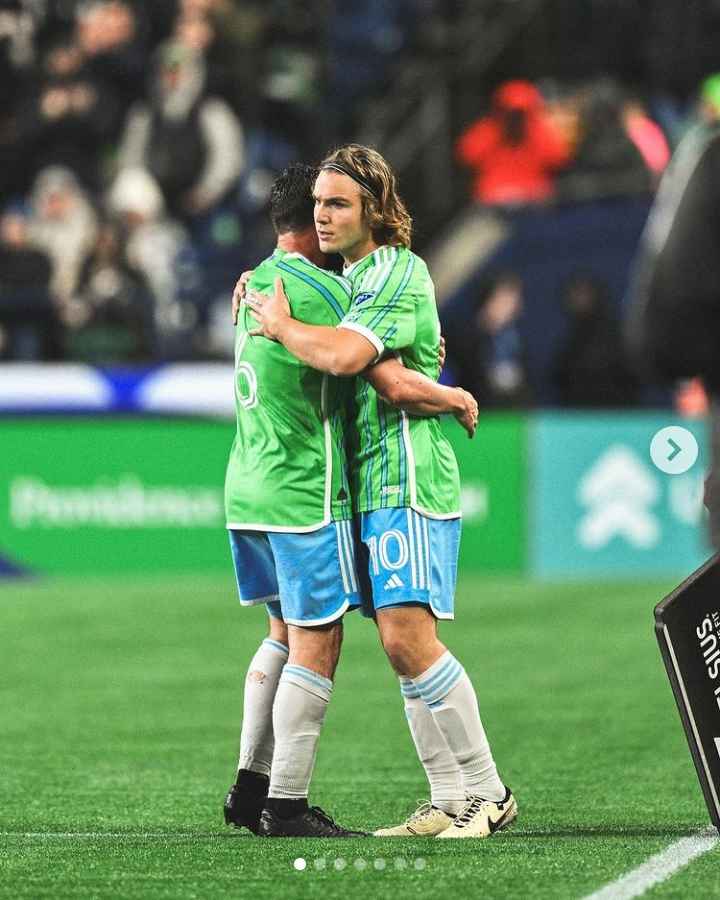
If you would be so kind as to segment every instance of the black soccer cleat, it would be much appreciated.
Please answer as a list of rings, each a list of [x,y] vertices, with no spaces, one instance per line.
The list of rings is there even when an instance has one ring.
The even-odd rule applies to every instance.
[[[263,785],[260,779],[256,779],[258,783],[251,785],[246,785],[242,783],[237,783],[232,786],[226,796],[223,807],[223,811],[225,823],[239,828],[245,827],[257,835],[261,815],[267,795],[268,783],[266,778]]]
[[[257,834],[262,837],[306,837],[329,838],[342,838],[365,837],[369,836],[367,832],[351,830],[341,827],[319,807],[310,807],[299,815],[285,819],[280,817],[275,813],[267,808],[263,809]]]

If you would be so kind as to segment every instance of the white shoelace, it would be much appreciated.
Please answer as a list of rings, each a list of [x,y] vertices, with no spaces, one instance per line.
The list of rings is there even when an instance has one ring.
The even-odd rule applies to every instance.
[[[426,800],[417,800],[418,805],[416,809],[407,820],[407,824],[420,821],[421,820],[430,817],[434,809],[431,802]]]

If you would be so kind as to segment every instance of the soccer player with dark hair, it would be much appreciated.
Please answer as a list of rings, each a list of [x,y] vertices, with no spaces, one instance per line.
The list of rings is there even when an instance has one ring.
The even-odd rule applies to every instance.
[[[455,457],[436,417],[416,418],[386,402],[382,390],[359,378],[355,383],[355,446],[350,455],[353,506],[371,585],[371,607],[385,652],[398,675],[413,738],[431,784],[431,803],[422,805],[405,823],[375,833],[383,836],[424,834],[447,838],[486,837],[513,821],[518,812],[515,798],[499,777],[480,717],[475,691],[464,669],[437,636],[437,619],[452,619],[460,532],[459,474]],[[399,355],[406,367],[437,379],[440,330],[432,282],[425,263],[410,251],[411,219],[398,193],[393,172],[380,154],[369,148],[350,144],[325,158],[314,186],[315,222],[321,251],[342,254],[345,264],[344,275],[352,284],[352,303],[342,321],[333,326],[310,324],[295,315],[278,280],[272,298],[248,293],[247,299],[263,335],[283,344],[298,360],[318,371],[352,377],[389,354]]]
[[[318,807],[308,807],[307,796],[319,738],[331,692],[341,644],[343,614],[359,605],[345,450],[346,411],[354,383],[308,367],[281,345],[253,335],[254,322],[246,306],[239,317],[235,352],[237,428],[226,475],[226,513],[241,605],[267,604],[270,620],[270,632],[253,657],[246,680],[238,776],[225,801],[225,820],[264,836],[348,837],[363,834],[340,827]],[[287,169],[276,181],[271,192],[271,217],[278,236],[276,250],[254,270],[249,286],[258,291],[269,291],[281,275],[286,280],[291,314],[317,326],[334,330],[350,310],[352,287],[348,281],[319,267],[325,261],[314,226],[312,189],[318,170],[298,164]],[[418,415],[453,411],[470,434],[474,431],[478,409],[472,397],[461,389],[445,387],[392,359],[373,367],[365,377]]]

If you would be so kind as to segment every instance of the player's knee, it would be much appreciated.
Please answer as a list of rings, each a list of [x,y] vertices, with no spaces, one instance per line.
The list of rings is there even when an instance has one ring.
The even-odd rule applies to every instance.
[[[408,670],[408,667],[412,662],[414,655],[412,641],[408,636],[399,630],[392,629],[381,633],[381,639],[383,648],[391,664],[396,671],[403,674]]]
[[[286,624],[284,621],[270,617],[269,624],[269,635],[270,639],[283,643],[286,646],[288,646],[288,629]]]
[[[289,663],[305,667],[327,678],[333,678],[340,654],[342,633],[342,622],[335,622],[322,626],[291,626],[289,630],[290,648]]]

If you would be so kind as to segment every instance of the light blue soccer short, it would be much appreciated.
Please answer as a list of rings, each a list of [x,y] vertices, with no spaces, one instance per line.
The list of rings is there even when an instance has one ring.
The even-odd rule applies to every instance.
[[[454,619],[454,599],[461,528],[461,518],[442,520],[427,517],[409,508],[383,509],[361,513],[356,516],[356,534],[361,540],[359,549],[362,590],[363,615],[372,616],[375,610],[406,604],[420,604],[428,606],[437,619]]]
[[[308,626],[327,624],[339,618],[348,610],[360,607],[351,522],[335,522],[310,533],[287,533],[229,530],[230,542],[241,606],[250,606],[265,603],[271,616],[290,624]]]

